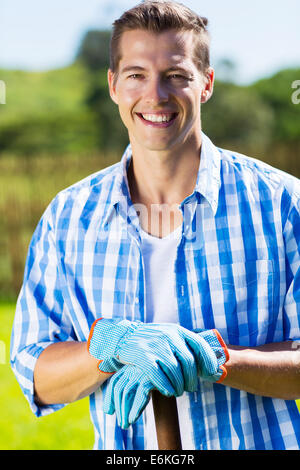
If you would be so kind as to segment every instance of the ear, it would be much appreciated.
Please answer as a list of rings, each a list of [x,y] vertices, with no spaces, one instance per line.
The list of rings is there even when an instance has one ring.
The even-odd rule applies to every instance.
[[[115,104],[118,104],[116,92],[116,85],[117,77],[116,73],[112,72],[112,70],[110,69],[108,69],[107,75],[109,90],[110,96],[112,100],[113,100]]]
[[[209,67],[204,77],[203,88],[201,94],[201,103],[205,103],[209,100],[213,93],[214,79],[214,75],[215,75],[213,67]]]

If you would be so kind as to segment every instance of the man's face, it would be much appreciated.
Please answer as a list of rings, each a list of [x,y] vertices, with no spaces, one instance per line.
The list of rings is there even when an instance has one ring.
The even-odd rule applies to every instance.
[[[158,34],[142,30],[134,30],[123,33],[120,44],[121,56],[117,77],[109,69],[108,78],[111,97],[118,106],[121,117],[128,130],[130,142],[138,145],[145,149],[156,151],[166,151],[182,146],[182,149],[201,141],[200,103],[208,100],[211,95],[213,86],[213,70],[205,78],[194,63],[194,34],[190,31],[180,32],[173,30]]]

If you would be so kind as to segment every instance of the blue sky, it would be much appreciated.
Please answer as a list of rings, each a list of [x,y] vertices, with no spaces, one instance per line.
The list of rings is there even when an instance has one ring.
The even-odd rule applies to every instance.
[[[204,2],[193,0],[180,0],[186,5],[209,19],[209,27],[212,37],[211,59],[213,67],[222,58],[229,58],[237,64],[236,81],[240,83],[250,83],[257,79],[271,75],[282,68],[300,66],[300,33],[299,29],[300,7],[300,0],[254,0],[248,1],[228,0],[213,0]],[[112,21],[126,9],[135,5],[139,0],[25,0],[0,0],[0,67],[5,68],[32,70],[44,70],[61,67],[70,64],[73,60],[81,39],[87,30],[93,28],[110,27]]]

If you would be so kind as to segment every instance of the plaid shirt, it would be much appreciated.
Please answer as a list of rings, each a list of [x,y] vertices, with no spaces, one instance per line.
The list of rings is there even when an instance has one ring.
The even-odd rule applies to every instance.
[[[300,339],[300,225],[299,180],[254,159],[218,148],[203,134],[200,165],[195,190],[180,205],[183,215],[182,235],[178,245],[175,265],[176,281],[173,292],[165,293],[177,299],[177,314],[181,325],[187,328],[217,328],[228,344],[255,347],[261,344]],[[130,200],[126,169],[131,157],[130,145],[120,162],[93,175],[59,193],[46,210],[35,231],[28,252],[23,285],[18,299],[11,344],[11,364],[21,387],[36,416],[46,415],[64,405],[37,407],[33,397],[33,370],[40,353],[50,344],[60,341],[86,341],[93,321],[99,317],[117,317],[145,321],[145,284],[138,215]],[[177,399],[183,449],[300,449],[300,416],[295,402],[258,396],[220,384],[215,384],[199,379],[197,392],[186,393]],[[101,409],[105,384],[90,397],[90,409],[95,432],[95,449],[148,449],[153,429],[143,414],[126,432],[118,427],[115,415],[105,415]]]

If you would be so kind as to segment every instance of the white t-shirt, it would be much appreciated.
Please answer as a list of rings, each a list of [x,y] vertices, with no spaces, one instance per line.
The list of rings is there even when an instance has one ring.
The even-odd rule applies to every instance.
[[[164,238],[159,238],[151,235],[141,230],[142,242],[142,252],[145,270],[146,302],[146,322],[157,323],[178,323],[178,318],[175,288],[175,262],[178,245],[181,237],[182,224],[176,230],[172,232]]]
[[[180,225],[177,229],[164,238],[159,238],[152,236],[141,230],[142,238],[142,252],[145,270],[146,300],[146,321],[153,323],[178,323],[178,314],[175,291],[175,262],[177,249],[181,236],[182,226]],[[155,422],[152,401],[151,399],[145,410],[144,418],[146,427],[152,429],[153,433],[147,433],[147,449],[158,450],[157,439],[155,429]]]

